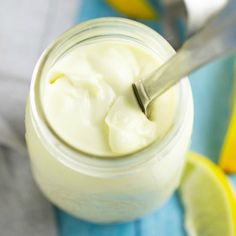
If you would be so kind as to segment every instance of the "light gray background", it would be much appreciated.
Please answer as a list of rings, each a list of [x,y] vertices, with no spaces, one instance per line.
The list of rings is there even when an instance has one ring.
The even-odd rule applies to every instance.
[[[56,224],[52,207],[48,201],[43,197],[34,184],[30,170],[30,166],[24,142],[24,117],[25,103],[28,92],[29,84],[31,76],[35,63],[45,47],[58,35],[73,25],[76,12],[78,11],[79,4],[79,0],[0,0],[0,236],[53,236],[57,235]]]

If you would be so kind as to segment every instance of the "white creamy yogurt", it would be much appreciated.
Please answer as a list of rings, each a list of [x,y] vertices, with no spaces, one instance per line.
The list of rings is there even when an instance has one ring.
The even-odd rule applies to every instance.
[[[45,196],[57,206],[77,217],[97,223],[111,223],[132,220],[142,216],[162,206],[178,186],[184,164],[185,156],[189,146],[193,122],[193,106],[191,88],[187,79],[182,80],[176,87],[171,89],[153,102],[151,109],[150,121],[146,118],[137,105],[133,95],[131,85],[135,80],[142,78],[171,57],[174,52],[170,45],[157,33],[138,23],[126,19],[114,18],[104,18],[90,21],[77,26],[64,34],[42,55],[35,69],[31,86],[25,121],[26,129],[26,139],[31,161],[33,175],[35,180]],[[132,153],[133,154],[117,158],[115,156]],[[155,144],[143,150],[142,149],[155,141]],[[102,155],[96,158],[90,154]],[[70,148],[74,146],[77,150]]]
[[[166,134],[173,124],[177,103],[177,92],[175,88],[171,89],[154,101],[151,107],[150,121],[141,111],[135,99],[131,86],[134,81],[143,77],[160,65],[160,61],[154,53],[134,44],[120,41],[105,41],[78,47],[69,52],[60,59],[51,69],[43,82],[42,94],[44,111],[49,122],[52,127],[58,135],[71,145],[85,152],[105,156],[113,156],[131,153],[145,147],[158,139],[162,139]]]

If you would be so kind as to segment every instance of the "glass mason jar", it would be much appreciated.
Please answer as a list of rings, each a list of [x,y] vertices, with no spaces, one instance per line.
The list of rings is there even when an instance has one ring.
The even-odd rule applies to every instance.
[[[85,220],[100,223],[107,223],[127,221],[144,215],[161,206],[171,195],[178,185],[183,167],[186,152],[189,146],[193,121],[193,107],[191,90],[188,79],[184,79],[177,85],[178,97],[177,110],[174,123],[168,133],[161,141],[157,141],[145,148],[132,154],[111,158],[89,155],[70,146],[55,133],[47,121],[41,100],[42,92],[42,80],[53,65],[66,53],[74,48],[84,44],[94,44],[98,40],[106,40],[113,39],[126,41],[137,44],[156,54],[162,63],[174,54],[174,50],[158,33],[143,25],[134,21],[120,18],[101,18],[86,22],[76,26],[59,37],[41,56],[34,70],[26,113],[26,138],[32,165],[33,175],[40,189],[51,202],[71,214]]]

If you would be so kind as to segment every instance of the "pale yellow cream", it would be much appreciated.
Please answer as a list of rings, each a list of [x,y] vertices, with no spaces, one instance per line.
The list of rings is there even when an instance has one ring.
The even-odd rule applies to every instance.
[[[68,53],[55,64],[51,69],[43,82],[42,94],[44,111],[50,124],[57,134],[69,144],[85,152],[98,155],[113,156],[131,153],[147,146],[157,139],[162,139],[173,124],[177,102],[177,95],[176,88],[171,89],[154,101],[151,107],[151,113],[150,120],[144,115],[138,106],[133,94],[131,86],[134,81],[143,77],[160,65],[160,61],[155,54],[134,44],[131,45],[127,42],[110,41],[108,42],[98,42],[92,45],[85,45],[77,48]]]

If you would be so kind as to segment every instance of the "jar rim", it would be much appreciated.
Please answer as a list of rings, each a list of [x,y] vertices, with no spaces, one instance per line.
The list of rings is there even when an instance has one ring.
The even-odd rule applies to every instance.
[[[90,20],[75,26],[70,29],[57,38],[42,54],[35,67],[32,78],[29,98],[33,125],[36,130],[38,135],[42,137],[42,141],[47,149],[51,152],[58,155],[53,155],[64,164],[77,171],[79,170],[87,173],[94,174],[98,171],[102,171],[107,174],[116,173],[128,171],[135,166],[137,167],[151,160],[155,156],[164,152],[168,146],[176,141],[176,136],[183,120],[186,114],[186,106],[183,105],[186,97],[191,96],[190,88],[188,80],[184,79],[179,84],[180,95],[178,107],[182,108],[177,120],[162,140],[156,140],[153,143],[142,149],[132,153],[108,158],[84,152],[70,145],[56,134],[47,120],[45,116],[41,100],[40,91],[40,82],[42,78],[42,72],[50,56],[56,50],[60,47],[76,34],[83,33],[87,30],[92,30],[96,27],[117,26],[122,27],[127,27],[144,35],[151,40],[155,41],[162,48],[164,53],[169,57],[175,53],[174,49],[170,45],[164,38],[155,31],[148,27],[138,22],[128,19],[116,17],[105,17]]]

